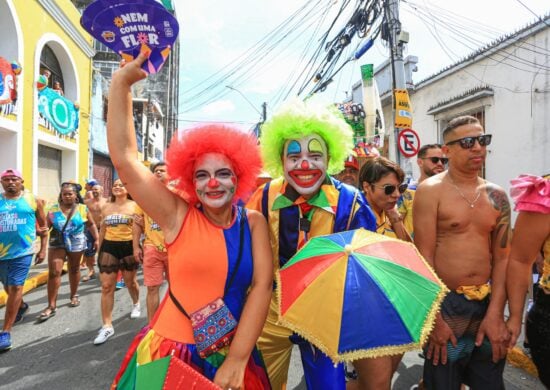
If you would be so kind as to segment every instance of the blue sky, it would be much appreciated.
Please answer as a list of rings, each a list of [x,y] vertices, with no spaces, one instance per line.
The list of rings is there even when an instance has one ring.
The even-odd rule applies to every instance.
[[[259,120],[262,102],[267,102],[268,117],[279,101],[278,93],[290,75],[298,68],[297,64],[313,28],[299,32],[300,27],[295,28],[296,34],[280,44],[260,59],[256,58],[259,64],[248,69],[241,67],[229,78],[222,78],[234,62],[295,11],[305,4],[311,4],[312,0],[264,0],[260,1],[244,0],[221,1],[205,0],[199,1],[175,0],[180,27],[181,56],[180,77],[180,100],[179,128],[189,127],[200,121],[222,121],[233,122],[244,128],[249,128]],[[419,57],[418,70],[413,77],[418,82],[471,52],[480,40],[489,43],[493,38],[515,30],[535,21],[536,15],[543,15],[550,12],[549,0],[432,0],[412,0],[400,3],[400,17],[404,28],[411,36],[404,54]],[[347,65],[338,75],[320,98],[329,101],[342,101],[353,83],[360,79],[359,65],[372,62],[375,67],[388,57],[388,50],[379,38],[374,46],[360,59]],[[447,15],[462,26],[461,32],[467,31],[479,40],[475,42],[457,42],[458,32],[453,32],[426,22],[431,16],[424,17],[424,23],[419,10],[427,10],[440,19]],[[333,9],[319,30],[324,31],[341,0],[332,1]],[[202,95],[210,93],[205,105],[194,94],[210,86]],[[323,11],[314,8],[310,14]],[[344,25],[337,25],[336,32]],[[238,92],[225,86],[236,88]]]

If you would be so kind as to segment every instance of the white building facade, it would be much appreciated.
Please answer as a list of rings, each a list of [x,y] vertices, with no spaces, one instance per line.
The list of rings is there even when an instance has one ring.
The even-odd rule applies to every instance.
[[[550,16],[544,20],[531,25],[475,52],[463,60],[414,85],[408,83],[413,115],[413,128],[419,135],[421,144],[442,143],[442,132],[449,120],[460,115],[472,115],[478,117],[485,128],[486,133],[494,135],[489,147],[483,176],[488,180],[497,184],[509,191],[509,181],[520,174],[525,173],[540,175],[550,173]],[[389,158],[397,160],[392,120],[393,116],[390,90],[383,87],[388,71],[388,67],[381,67],[375,71],[381,95],[389,146]],[[406,159],[400,156],[401,164],[416,179],[419,175],[416,158]],[[408,71],[408,80],[412,73]],[[412,57],[414,65],[416,57]],[[422,58],[417,60],[421,64]]]

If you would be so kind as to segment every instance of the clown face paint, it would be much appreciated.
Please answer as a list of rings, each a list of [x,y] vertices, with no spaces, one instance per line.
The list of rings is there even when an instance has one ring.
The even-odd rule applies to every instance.
[[[199,200],[203,205],[212,208],[219,208],[231,204],[236,188],[237,179],[232,169],[231,163],[224,155],[216,153],[207,153],[199,158],[195,166],[194,178],[195,190]]]
[[[287,140],[284,146],[283,162],[284,176],[286,180],[297,192],[306,197],[313,195],[318,191],[326,176],[326,172],[328,160],[327,146],[323,139],[317,135],[313,135],[299,139]]]

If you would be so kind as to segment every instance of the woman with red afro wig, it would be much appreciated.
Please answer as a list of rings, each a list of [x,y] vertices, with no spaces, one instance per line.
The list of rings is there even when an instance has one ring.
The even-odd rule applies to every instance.
[[[107,124],[108,145],[112,161],[128,191],[146,214],[161,228],[167,245],[169,277],[169,291],[149,324],[135,338],[110,389],[127,389],[136,385],[138,366],[166,357],[177,362],[163,380],[166,387],[171,383],[187,383],[189,375],[180,365],[197,372],[223,389],[265,390],[271,388],[263,362],[255,346],[266,319],[273,282],[273,263],[266,220],[260,212],[242,208],[236,204],[254,190],[256,177],[260,172],[261,162],[256,141],[249,135],[231,127],[215,124],[196,127],[178,134],[168,150],[167,165],[170,178],[176,182],[176,191],[171,191],[137,159],[137,146],[132,114],[131,86],[148,75],[140,68],[148,54],[142,54],[113,74],[110,88]],[[201,381],[200,388],[211,388]],[[208,330],[207,338],[202,332]]]
[[[194,177],[194,171],[198,158],[207,153],[218,153],[224,155],[230,160],[238,185],[234,198],[234,202],[241,200],[246,203],[247,198],[256,187],[256,180],[261,171],[262,164],[256,138],[250,134],[223,124],[209,124],[193,128],[189,130],[178,132],[172,141],[167,153],[167,166],[170,179],[176,182],[175,187],[183,192],[185,198],[191,204],[195,204],[198,200],[195,190]]]

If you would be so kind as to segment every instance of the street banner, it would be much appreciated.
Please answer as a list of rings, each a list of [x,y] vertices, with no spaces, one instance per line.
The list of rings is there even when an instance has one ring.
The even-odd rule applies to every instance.
[[[161,4],[153,0],[96,0],[85,9],[80,20],[82,27],[96,39],[120,55],[127,61],[133,60],[142,52],[151,52],[148,59],[141,68],[150,74],[157,73],[161,69],[167,58],[179,32],[179,24],[173,15]]]
[[[5,59],[0,56],[0,104],[7,104],[13,102],[16,98],[16,75],[12,66],[12,64]]]
[[[412,128],[412,110],[408,92],[406,89],[395,89],[395,102],[396,106],[395,111],[395,121],[394,128]]]
[[[366,64],[361,66],[361,70],[363,89],[363,104],[365,112],[365,123],[366,135],[368,142],[374,143],[378,147],[382,146],[384,129],[384,119],[380,97],[376,81],[374,77],[374,68],[373,64]]]
[[[57,132],[64,135],[74,132],[78,128],[79,120],[79,109],[73,102],[60,95],[55,91],[48,87],[43,87],[38,93],[38,109],[40,114],[49,121]]]

